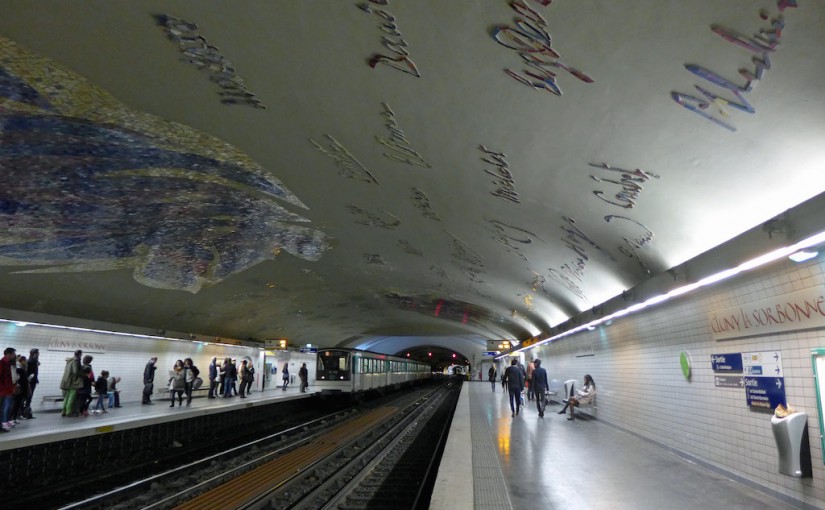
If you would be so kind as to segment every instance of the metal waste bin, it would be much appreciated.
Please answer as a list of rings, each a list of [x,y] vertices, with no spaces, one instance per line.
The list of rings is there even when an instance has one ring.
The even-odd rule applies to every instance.
[[[795,477],[812,477],[812,470],[807,430],[807,413],[797,412],[782,418],[773,416],[771,420],[772,429],[777,447],[779,458],[779,474]]]

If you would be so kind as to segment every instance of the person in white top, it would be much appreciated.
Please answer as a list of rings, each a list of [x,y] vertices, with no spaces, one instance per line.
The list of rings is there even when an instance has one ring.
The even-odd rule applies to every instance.
[[[567,420],[574,420],[574,408],[582,404],[587,404],[592,402],[596,395],[596,385],[589,373],[584,376],[584,388],[575,390],[575,396],[571,396],[567,401],[565,407],[557,414],[563,414],[569,406],[570,411],[570,416]]]

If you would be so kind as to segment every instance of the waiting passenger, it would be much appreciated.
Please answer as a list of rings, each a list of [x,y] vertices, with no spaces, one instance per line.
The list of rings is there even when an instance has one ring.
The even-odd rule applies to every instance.
[[[246,390],[247,390],[247,397],[250,393],[251,395],[253,384],[255,379],[254,378],[255,370],[253,365],[251,361],[250,361],[248,365],[248,378],[249,378]]]
[[[233,389],[237,379],[237,369],[235,365],[230,358],[226,358],[225,362],[224,375],[224,398],[231,398],[233,395]]]
[[[18,420],[27,419],[24,407],[24,405],[29,389],[28,381],[26,376],[27,368],[27,358],[21,354],[16,360],[16,365],[13,369],[13,377],[15,384],[13,405],[11,415],[11,419],[15,424]]]
[[[14,424],[11,418],[11,412],[13,404],[14,394],[14,384],[13,373],[15,369],[14,365],[16,357],[16,349],[9,347],[4,350],[4,354],[0,361],[0,406],[2,406],[2,421],[0,427],[0,431],[5,432],[10,431]]]
[[[92,400],[92,390],[95,380],[93,369],[91,363],[94,358],[90,355],[84,355],[82,362],[81,376],[82,386],[77,390],[78,410],[82,416],[89,416],[88,412],[89,406]]]
[[[493,393],[495,391],[496,379],[497,373],[494,365],[490,364],[492,365],[488,371],[488,379],[491,383]]]
[[[301,368],[299,369],[300,389],[301,392],[305,392],[308,387],[308,370],[305,363],[303,363]]]
[[[190,406],[192,398],[192,393],[194,389],[194,384],[195,380],[199,375],[199,369],[194,364],[193,360],[190,358],[186,358],[183,363],[183,370],[185,386],[184,391],[187,397],[187,407]]]
[[[153,393],[153,384],[156,368],[157,357],[152,356],[145,367],[143,378],[144,387],[143,389],[142,404],[147,405],[152,405],[151,396]]]
[[[250,383],[249,378],[251,377],[249,376],[248,361],[243,359],[240,371],[240,398],[246,398],[246,392],[247,388]]]
[[[61,380],[60,387],[63,392],[63,407],[61,416],[66,417],[74,417],[78,416],[77,401],[77,390],[83,386],[82,377],[82,365],[81,360],[82,350],[77,350],[72,357],[66,359],[66,364],[63,376]]]
[[[120,390],[117,388],[117,384],[121,381],[121,377],[110,376],[107,382],[108,384],[108,393],[109,397],[108,406],[110,408],[121,408],[120,401],[119,394]]]
[[[588,404],[592,402],[596,395],[596,386],[592,378],[588,373],[584,377],[584,389],[575,390],[576,395],[568,398],[565,407],[557,414],[563,414],[569,406],[570,409],[570,416],[567,420],[574,420],[574,408],[582,404]]]
[[[537,409],[540,417],[544,417],[544,409],[546,404],[545,395],[548,385],[547,372],[541,365],[540,359],[536,359],[530,364],[534,367],[532,371],[531,388],[534,393],[536,399]]]
[[[171,372],[170,370],[169,387],[171,402],[170,408],[175,406],[175,397],[178,396],[179,407],[182,406],[184,392],[186,387],[185,382],[184,368],[182,360],[177,360]]]
[[[27,378],[29,386],[29,391],[24,402],[24,409],[28,409],[28,418],[34,418],[31,414],[31,404],[36,387],[39,382],[38,378],[40,361],[39,363],[39,349],[35,348],[30,350],[30,355],[28,359],[27,374]]]
[[[522,370],[518,365],[518,361],[515,357],[511,362],[511,365],[506,369],[502,379],[507,385],[510,396],[510,405],[512,413],[511,416],[519,415],[521,404],[521,393],[524,387],[524,374]]]
[[[218,373],[217,358],[213,357],[209,365],[208,370],[209,385],[208,396],[209,399],[214,399],[218,383]]]
[[[107,413],[104,403],[104,398],[108,398],[108,381],[109,371],[102,370],[94,385],[98,400],[97,401],[96,406],[93,411],[95,413]]]
[[[285,392],[286,390],[289,382],[289,378],[288,363],[285,363],[282,373],[283,386],[282,388]]]

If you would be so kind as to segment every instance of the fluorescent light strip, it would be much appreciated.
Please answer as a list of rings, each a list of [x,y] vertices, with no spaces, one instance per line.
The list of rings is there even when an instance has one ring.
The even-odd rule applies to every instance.
[[[661,295],[649,299],[590,322],[528,346],[512,351],[497,358],[534,348],[586,329],[591,330],[600,324],[637,311],[647,307],[687,293],[699,288],[724,280],[743,272],[751,270],[769,263],[786,257],[799,251],[825,242],[825,231],[798,242],[793,245],[775,250],[745,262],[737,266],[706,277],[696,282],[679,287]]]
[[[33,322],[0,318],[0,323],[6,323],[18,326],[26,325],[29,326],[39,326],[47,328],[60,329],[83,332],[121,336],[158,340],[163,340],[193,343],[201,343],[208,346],[211,342],[206,342],[158,336],[112,331],[68,326]],[[263,348],[239,345],[219,343],[212,343],[210,344],[231,347],[235,347],[256,348],[263,351]]]

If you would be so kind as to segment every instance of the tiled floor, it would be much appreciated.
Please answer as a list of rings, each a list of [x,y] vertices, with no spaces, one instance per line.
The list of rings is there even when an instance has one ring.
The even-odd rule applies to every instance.
[[[462,399],[469,399],[469,412],[463,417],[457,412],[452,428],[467,436],[465,441],[455,438],[457,446],[445,451],[445,457],[471,456],[473,480],[463,483],[455,477],[449,481],[439,473],[440,483],[453,484],[453,491],[441,491],[461,499],[472,492],[474,509],[611,510],[713,509],[772,510],[797,508],[695,464],[662,448],[595,419],[580,419],[572,422],[557,414],[560,406],[549,406],[542,419],[531,401],[518,416],[512,417],[507,396],[498,385],[494,394],[489,383],[472,382],[463,384]],[[433,508],[451,508],[451,503],[445,499],[434,500]],[[457,427],[456,420],[471,420],[471,427]],[[452,459],[446,459],[441,466],[446,466]],[[464,471],[471,467],[465,460]]]

